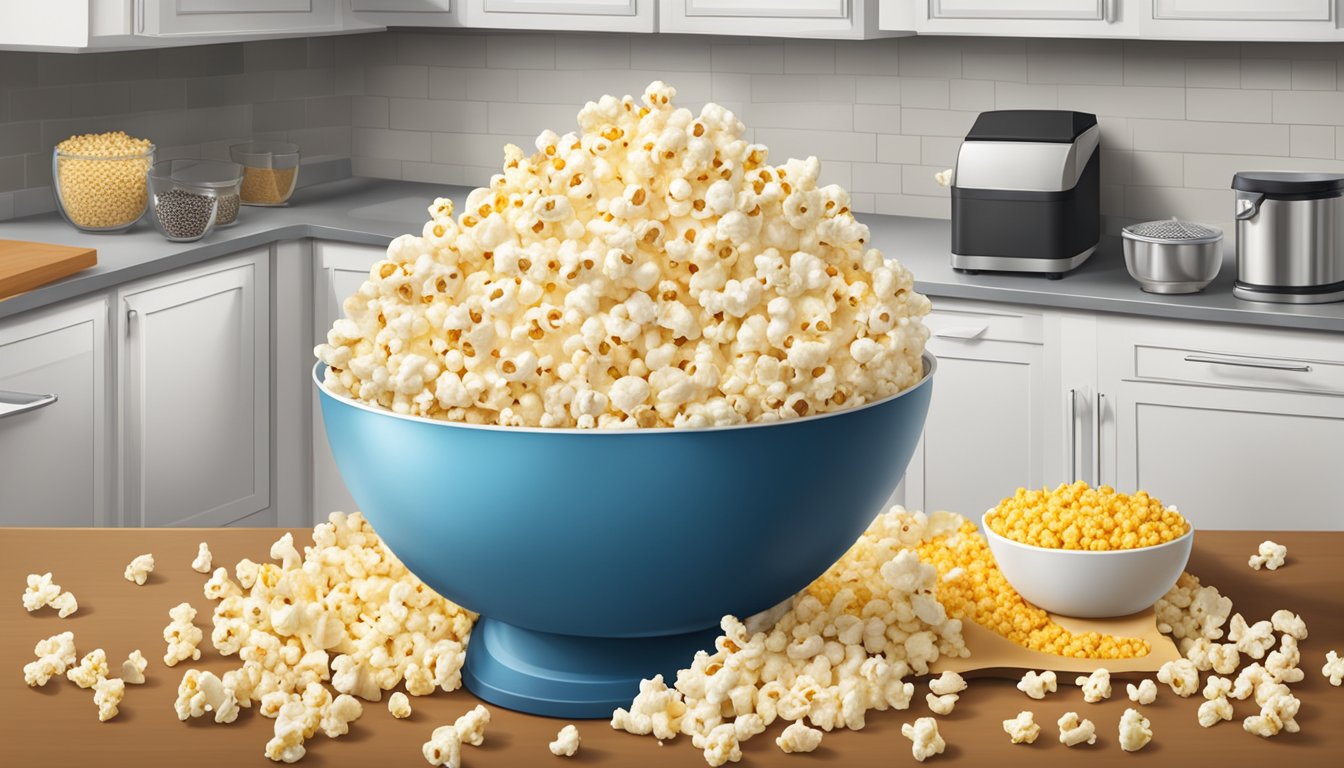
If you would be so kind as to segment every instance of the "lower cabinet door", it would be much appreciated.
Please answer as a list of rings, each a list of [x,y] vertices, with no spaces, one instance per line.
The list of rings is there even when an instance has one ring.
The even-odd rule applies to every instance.
[[[1125,381],[1112,384],[1103,401],[1103,436],[1112,433],[1115,457],[1102,457],[1117,490],[1129,492],[1140,488],[1179,508],[1197,528],[1230,529],[1344,530],[1344,472],[1340,472],[1344,435],[1344,397],[1320,393],[1281,392]]]
[[[107,459],[107,300],[99,297],[38,311],[0,322],[0,525],[51,526],[100,526],[108,523]]]
[[[268,278],[268,247],[134,284],[118,291],[119,325],[118,356],[121,379],[120,450],[124,525],[133,526],[221,526],[270,508],[270,352]]]
[[[335,320],[345,315],[342,306],[345,299],[354,294],[367,279],[371,267],[386,256],[386,248],[319,241],[314,244],[314,314],[315,344],[322,343]],[[313,480],[312,499],[316,519],[321,522],[333,511],[353,512],[358,510],[339,473],[327,441],[319,403],[315,394],[312,402],[313,446]]]

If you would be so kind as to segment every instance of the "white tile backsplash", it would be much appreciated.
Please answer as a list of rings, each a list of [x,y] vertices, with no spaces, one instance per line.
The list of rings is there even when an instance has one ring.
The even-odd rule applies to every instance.
[[[441,183],[481,184],[497,170],[505,142],[529,148],[540,129],[571,130],[582,104],[608,93],[639,95],[650,80],[662,79],[678,88],[678,101],[694,111],[711,99],[736,111],[748,128],[745,138],[770,144],[774,160],[813,153],[823,160],[823,181],[849,186],[855,211],[948,217],[949,194],[931,180],[934,172],[953,165],[960,142],[979,112],[991,109],[1079,109],[1100,115],[1104,220],[1111,231],[1137,218],[1177,215],[1224,226],[1230,219],[1229,186],[1233,172],[1253,169],[1344,170],[1344,50],[1337,45],[944,37],[842,41],[660,34],[650,35],[407,30],[381,33],[99,55],[100,59],[44,54],[7,54],[0,74],[0,219],[50,209],[49,146],[73,133],[120,128],[155,140],[165,156],[225,156],[229,143],[259,135],[299,141],[307,154],[351,154],[355,174]]]

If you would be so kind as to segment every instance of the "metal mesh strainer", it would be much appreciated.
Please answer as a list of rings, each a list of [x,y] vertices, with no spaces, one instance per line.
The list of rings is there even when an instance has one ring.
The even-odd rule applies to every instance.
[[[1194,243],[1218,241],[1223,237],[1222,231],[1217,228],[1191,222],[1184,222],[1173,219],[1150,221],[1124,227],[1122,233],[1124,237],[1153,242]]]

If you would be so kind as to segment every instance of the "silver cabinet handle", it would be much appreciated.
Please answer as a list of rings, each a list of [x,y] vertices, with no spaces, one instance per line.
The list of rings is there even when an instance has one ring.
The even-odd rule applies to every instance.
[[[1068,452],[1068,473],[1070,482],[1077,479],[1077,426],[1076,422],[1077,412],[1077,390],[1071,387],[1068,391],[1068,415],[1069,429]]]
[[[56,394],[30,394],[0,390],[0,418],[1,418],[39,409],[57,402],[58,398]]]
[[[1311,372],[1313,367],[1304,363],[1281,363],[1265,360],[1247,360],[1210,355],[1191,354],[1184,357],[1185,362],[1203,363],[1241,367],[1255,368],[1296,372]]]
[[[933,331],[933,336],[940,338],[947,338],[965,340],[973,340],[978,338],[984,334],[987,329],[987,325],[981,325],[979,326],[951,327],[940,329]]]
[[[1093,459],[1094,475],[1093,473],[1094,487],[1101,486],[1102,460],[1101,456],[1102,442],[1101,430],[1103,421],[1103,415],[1105,396],[1099,391],[1096,396],[1094,407],[1094,435],[1095,445]]]
[[[1103,0],[1103,9],[1104,21],[1108,24],[1116,23],[1115,4],[1114,0]]]

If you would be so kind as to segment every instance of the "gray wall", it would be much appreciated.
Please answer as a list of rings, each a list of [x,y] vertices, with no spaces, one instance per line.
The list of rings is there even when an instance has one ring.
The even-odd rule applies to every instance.
[[[1344,169],[1344,79],[1338,76],[1344,45],[937,38],[829,42],[663,35],[520,34],[446,31],[438,33],[406,32],[86,57],[0,53],[0,217],[48,199],[50,144],[75,131],[121,126],[179,154],[218,155],[229,140],[256,134],[284,135],[302,143],[306,154],[351,153],[356,174],[442,183],[483,184],[498,167],[504,141],[528,147],[541,128],[568,129],[581,103],[606,93],[637,93],[653,78],[673,83],[688,107],[713,99],[738,111],[755,140],[770,145],[774,157],[814,153],[823,160],[824,178],[849,187],[858,211],[937,217],[948,216],[948,194],[932,182],[933,173],[951,165],[961,137],[980,110],[999,108],[1074,108],[1098,113],[1103,129],[1103,211],[1109,232],[1134,221],[1175,215],[1227,227],[1231,218],[1230,179],[1236,169]]]

